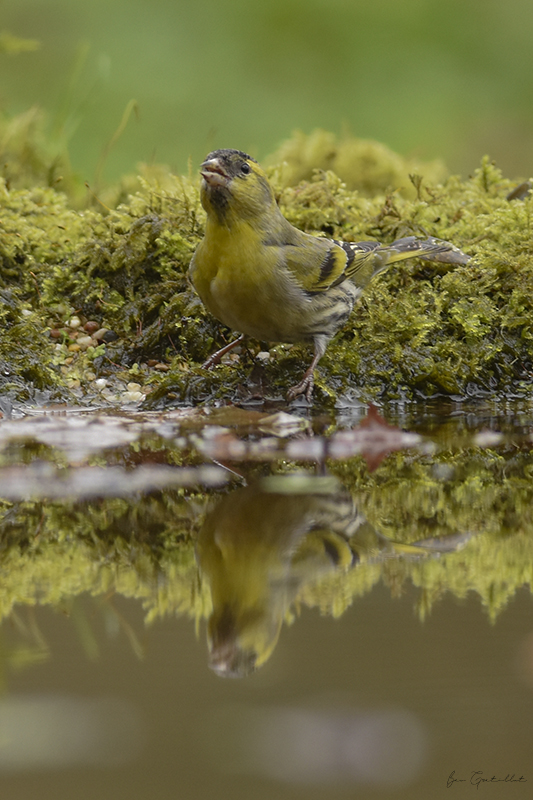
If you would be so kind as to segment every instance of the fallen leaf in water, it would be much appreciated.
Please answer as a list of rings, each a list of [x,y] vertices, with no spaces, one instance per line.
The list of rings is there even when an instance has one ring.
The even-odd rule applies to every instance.
[[[328,456],[335,459],[343,459],[359,454],[365,458],[369,471],[373,471],[390,452],[420,445],[423,439],[417,434],[404,432],[399,428],[390,424],[380,415],[375,406],[370,404],[367,415],[357,427],[348,431],[341,431],[332,435],[328,448]]]

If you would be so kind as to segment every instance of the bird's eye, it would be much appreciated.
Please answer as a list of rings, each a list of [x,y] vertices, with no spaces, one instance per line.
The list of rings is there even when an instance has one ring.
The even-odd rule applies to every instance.
[[[251,168],[249,164],[245,162],[241,165],[241,172],[244,174],[248,174],[251,172]]]

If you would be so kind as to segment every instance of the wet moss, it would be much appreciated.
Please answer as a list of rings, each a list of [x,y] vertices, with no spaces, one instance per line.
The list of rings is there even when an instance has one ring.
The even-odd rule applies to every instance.
[[[202,234],[204,220],[195,179],[173,176],[162,168],[144,169],[141,178],[126,179],[106,196],[123,202],[114,207],[79,208],[79,198],[46,185],[40,165],[33,166],[16,181],[5,181],[1,189],[0,284],[6,297],[0,306],[4,335],[0,344],[0,360],[10,372],[9,387],[15,397],[32,398],[36,389],[66,395],[74,385],[81,400],[90,389],[91,374],[112,381],[119,371],[142,367],[142,390],[152,406],[200,401],[212,397],[239,400],[252,393],[280,398],[297,379],[308,356],[306,348],[274,348],[266,365],[254,364],[254,356],[270,344],[252,342],[242,356],[208,373],[200,368],[206,357],[232,335],[205,312],[187,281],[187,268]],[[437,396],[530,395],[533,363],[531,198],[507,200],[513,186],[486,157],[472,178],[450,177],[437,184],[443,173],[422,165],[406,197],[398,190],[383,194],[386,185],[407,186],[405,176],[415,167],[398,156],[393,160],[402,166],[393,180],[362,169],[362,158],[353,156],[353,169],[365,179],[359,187],[337,165],[372,145],[348,138],[336,143],[326,133],[296,138],[278,155],[289,163],[270,167],[281,208],[293,224],[311,232],[350,240],[377,239],[385,242],[409,234],[449,239],[474,257],[465,267],[430,266],[415,261],[395,267],[372,282],[350,321],[331,344],[319,368],[317,402],[329,403],[349,388],[362,398],[413,399]],[[77,341],[86,322],[108,331],[107,337],[79,347]],[[388,175],[391,156],[373,144],[373,161]],[[23,148],[13,151],[10,164],[25,160]],[[299,152],[305,171],[290,167]],[[74,314],[80,319],[79,330],[68,325]],[[325,165],[340,169],[341,176],[322,169]],[[324,156],[333,149],[335,157]]]
[[[413,452],[397,452],[389,456],[371,473],[361,457],[328,465],[370,524],[370,534],[363,542],[358,528],[351,541],[357,557],[354,567],[300,575],[296,602],[318,607],[324,614],[338,616],[380,581],[397,595],[408,582],[417,586],[417,609],[423,618],[447,591],[460,598],[474,591],[490,617],[494,619],[520,588],[533,583],[533,500],[531,482],[533,467],[530,451],[513,444],[498,451],[473,447],[458,451],[442,450],[431,456]],[[7,616],[16,605],[61,604],[85,592],[98,595],[114,591],[141,600],[149,620],[168,613],[183,613],[198,619],[210,613],[209,589],[201,579],[195,559],[195,546],[209,509],[215,509],[224,494],[226,521],[230,521],[232,493],[238,501],[240,483],[221,492],[173,490],[133,497],[92,500],[3,502],[0,507],[0,617]],[[386,546],[386,542],[407,543],[431,540],[443,541],[457,535],[470,538],[464,549],[435,557],[425,554],[417,557]],[[195,460],[194,453],[186,456],[177,449],[176,461]],[[278,475],[294,468],[287,464],[278,467]],[[244,468],[244,474],[251,479],[257,471]],[[268,525],[269,506],[264,507],[264,522]],[[246,532],[236,527],[235,536],[242,537]],[[147,442],[143,459],[149,458]]]

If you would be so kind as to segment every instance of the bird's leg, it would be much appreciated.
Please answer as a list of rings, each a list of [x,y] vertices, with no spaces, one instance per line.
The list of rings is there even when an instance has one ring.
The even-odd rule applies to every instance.
[[[209,369],[218,364],[224,355],[229,352],[235,347],[242,342],[245,338],[245,334],[241,334],[237,339],[224,346],[214,353],[203,363],[202,368]]]
[[[308,402],[311,402],[314,385],[314,371],[320,359],[325,352],[328,339],[322,336],[317,336],[314,340],[314,355],[310,365],[304,374],[300,382],[288,390],[287,395],[287,400],[291,401],[301,394],[304,394]]]

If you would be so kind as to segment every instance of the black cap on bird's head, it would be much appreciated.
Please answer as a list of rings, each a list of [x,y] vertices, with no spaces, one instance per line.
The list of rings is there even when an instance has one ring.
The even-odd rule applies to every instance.
[[[250,162],[257,163],[254,159],[243,151],[230,149],[221,149],[210,152],[202,164],[200,170],[203,178],[209,186],[226,186],[230,181],[238,176],[244,176],[250,174],[251,170]]]
[[[202,176],[201,193],[202,204],[208,213],[214,212],[220,223],[227,224],[232,213],[237,218],[248,218],[263,213],[273,202],[273,193],[266,177],[255,159],[243,151],[232,149],[219,149],[209,153],[199,169]]]
[[[241,640],[243,631],[242,627],[243,621],[229,605],[224,605],[220,608],[214,609],[208,624],[209,667],[221,677],[241,678],[251,674],[256,669],[257,653],[252,645],[245,646]]]

